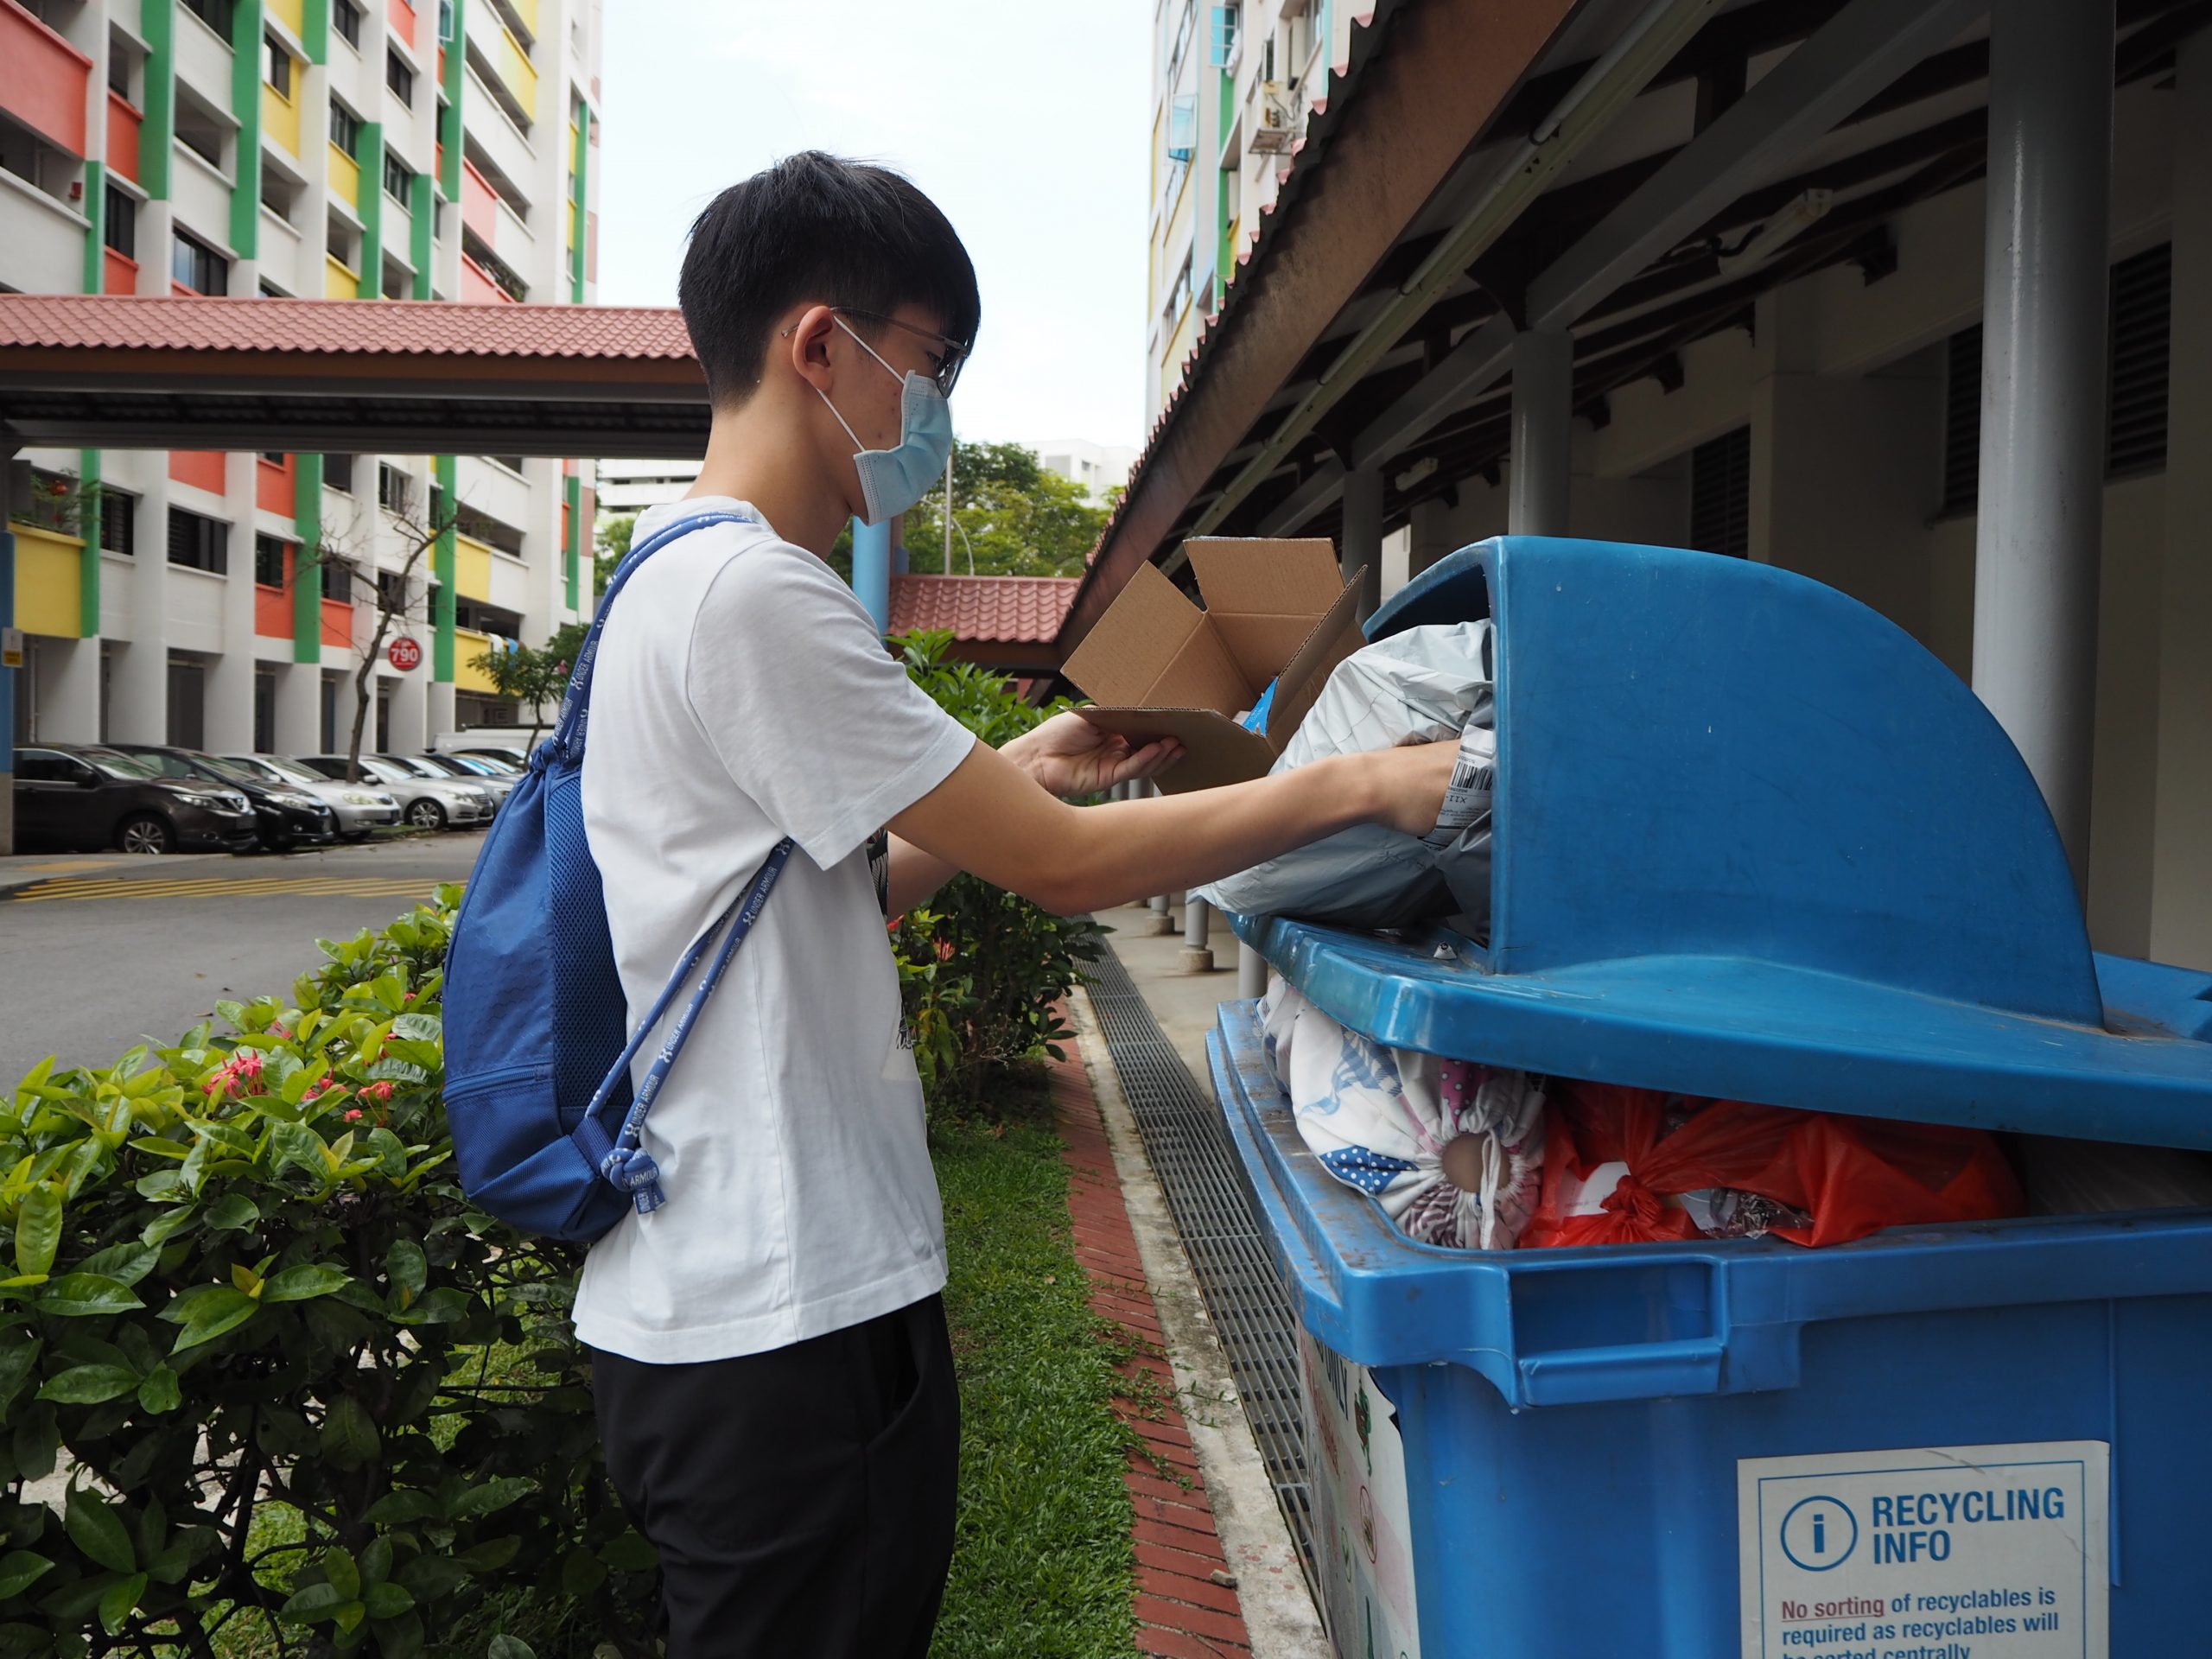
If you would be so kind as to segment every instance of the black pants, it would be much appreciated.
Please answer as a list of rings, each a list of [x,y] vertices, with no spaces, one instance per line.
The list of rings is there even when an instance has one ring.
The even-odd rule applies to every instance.
[[[772,1352],[694,1364],[650,1364],[599,1351],[593,1355],[594,1390],[609,1472],[632,1518],[661,1554],[668,1659],[922,1659],[929,1646],[951,1558],[960,1413],[942,1300],[934,1296],[887,1316]]]

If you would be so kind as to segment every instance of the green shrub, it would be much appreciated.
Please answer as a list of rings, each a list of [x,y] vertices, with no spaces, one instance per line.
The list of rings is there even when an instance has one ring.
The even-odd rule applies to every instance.
[[[655,1557],[625,1521],[602,1473],[583,1372],[566,1319],[576,1259],[570,1250],[517,1237],[470,1207],[454,1179],[442,1106],[439,978],[456,888],[381,933],[324,947],[329,960],[283,1001],[223,1006],[233,1038],[198,1028],[172,1049],[134,1049],[110,1069],[33,1071],[0,1122],[0,1203],[13,1231],[13,1272],[0,1283],[0,1465],[15,1490],[0,1510],[0,1653],[214,1653],[253,1627],[257,1651],[479,1652],[518,1592],[531,1599],[534,1629],[568,1625],[638,1649]],[[24,1494],[65,1457],[73,1468],[58,1510]]]
[[[949,881],[929,902],[893,922],[893,944],[899,961],[904,1008],[925,1087],[934,1106],[963,1110],[979,1105],[1012,1066],[1047,1055],[1059,1058],[1070,1032],[1059,1017],[1058,1006],[1103,949],[1103,931],[1087,918],[1054,917],[1032,903],[963,874]],[[1024,733],[1066,703],[1038,709],[1017,696],[1005,679],[976,664],[944,660],[951,633],[928,631],[893,639],[912,677],[952,715],[995,747]]]

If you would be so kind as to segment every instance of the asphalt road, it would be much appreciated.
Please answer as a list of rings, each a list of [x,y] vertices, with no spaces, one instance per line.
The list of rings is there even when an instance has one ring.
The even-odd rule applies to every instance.
[[[444,881],[466,879],[484,842],[483,833],[449,831],[442,835],[287,855],[118,861],[54,875],[0,899],[0,1088],[7,1088],[48,1053],[67,1064],[106,1064],[147,1033],[168,1042],[211,1014],[216,1000],[286,992],[296,976],[321,960],[315,941],[386,924]]]

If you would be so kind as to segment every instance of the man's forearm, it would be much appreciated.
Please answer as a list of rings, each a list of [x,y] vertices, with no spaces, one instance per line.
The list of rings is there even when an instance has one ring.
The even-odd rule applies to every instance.
[[[952,876],[960,873],[958,868],[896,835],[890,836],[888,874],[889,915],[896,917],[925,902]]]

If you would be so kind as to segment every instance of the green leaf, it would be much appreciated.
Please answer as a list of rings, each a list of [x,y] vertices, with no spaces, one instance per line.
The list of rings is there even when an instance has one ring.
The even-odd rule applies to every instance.
[[[658,1552],[636,1529],[630,1529],[613,1539],[601,1552],[601,1558],[611,1570],[623,1572],[649,1571],[658,1565]]]
[[[596,1554],[580,1544],[569,1551],[563,1561],[561,1583],[563,1593],[573,1599],[581,1599],[588,1596],[604,1583],[607,1576],[607,1569]]]
[[[229,1285],[201,1287],[187,1294],[191,1300],[183,1319],[184,1327],[171,1347],[172,1356],[214,1339],[251,1319],[259,1311],[260,1304],[253,1298]],[[175,1304],[160,1317],[168,1319],[175,1309]]]
[[[319,1180],[326,1180],[328,1168],[327,1147],[322,1137],[303,1124],[273,1120],[269,1126],[270,1144],[276,1154],[276,1168],[280,1171],[289,1164],[307,1170]]]
[[[328,1408],[319,1440],[324,1452],[339,1469],[348,1471],[358,1469],[378,1453],[379,1437],[376,1424],[358,1399],[352,1395],[342,1395]]]
[[[124,1243],[99,1251],[78,1265],[80,1271],[109,1278],[124,1286],[134,1286],[153,1270],[160,1255],[159,1249],[143,1243],[136,1244]]]
[[[386,1273],[392,1287],[404,1295],[400,1306],[405,1307],[422,1293],[427,1281],[428,1265],[426,1255],[420,1244],[410,1239],[402,1238],[395,1241],[387,1255]]]
[[[519,1537],[510,1535],[488,1541],[474,1548],[458,1558],[459,1564],[470,1573],[480,1576],[495,1573],[508,1564],[518,1554],[522,1541]]]
[[[385,1620],[399,1618],[412,1610],[415,1605],[414,1598],[404,1587],[396,1583],[384,1582],[369,1586],[361,1598],[372,1619]]]
[[[18,1475],[27,1480],[42,1479],[53,1472],[60,1441],[55,1410],[50,1402],[40,1402],[26,1409],[18,1408],[12,1414],[11,1455]]]
[[[393,1546],[389,1537],[377,1536],[364,1547],[359,1556],[359,1569],[363,1586],[372,1587],[381,1584],[390,1577],[393,1554]],[[372,1613],[373,1617],[385,1617]]]
[[[177,1232],[192,1222],[198,1214],[196,1205],[188,1203],[170,1207],[146,1225],[140,1235],[143,1243],[157,1247],[163,1245]],[[172,1185],[177,1184],[172,1173]]]
[[[174,1585],[183,1581],[190,1567],[190,1550],[188,1543],[181,1538],[168,1543],[149,1558],[147,1573],[152,1580],[163,1585]]]
[[[428,1554],[415,1556],[401,1567],[395,1579],[412,1593],[418,1603],[434,1603],[458,1589],[469,1577],[469,1568],[453,1558]]]
[[[339,1607],[352,1600],[351,1597],[342,1594],[337,1587],[326,1582],[308,1586],[294,1593],[280,1610],[280,1617],[294,1623],[309,1624],[330,1618]]]
[[[537,1659],[534,1651],[529,1644],[519,1638],[500,1633],[491,1637],[486,1652],[486,1659]]]
[[[0,1557],[0,1601],[22,1594],[32,1584],[53,1568],[54,1563],[46,1557],[27,1550],[16,1550]]]
[[[67,1495],[65,1527],[69,1537],[88,1557],[111,1571],[128,1574],[137,1571],[136,1554],[124,1522],[113,1510],[88,1491],[73,1485]]]
[[[418,1659],[423,1649],[423,1626],[419,1616],[410,1612],[395,1621],[372,1621],[372,1629],[376,1637],[381,1659]]]
[[[150,1414],[158,1414],[176,1409],[182,1401],[178,1376],[168,1364],[162,1364],[148,1375],[138,1386],[137,1397],[141,1408]]]
[[[331,1615],[341,1636],[350,1634],[360,1627],[366,1617],[366,1610],[363,1603],[358,1599],[350,1599],[334,1610]],[[343,1648],[351,1644],[341,1642],[340,1645]]]
[[[344,1287],[350,1281],[348,1275],[336,1267],[323,1263],[310,1262],[298,1264],[271,1275],[261,1286],[260,1299],[264,1304],[304,1300],[331,1294]]]
[[[359,1568],[352,1554],[342,1547],[334,1546],[323,1552],[321,1561],[327,1582],[338,1590],[346,1600],[359,1599],[361,1581]]]
[[[102,1596],[99,1604],[99,1616],[103,1629],[111,1636],[118,1634],[138,1605],[147,1586],[148,1575],[142,1572],[134,1573],[112,1586]]]
[[[245,1230],[262,1218],[260,1208],[253,1199],[240,1192],[232,1192],[217,1200],[207,1211],[205,1224],[209,1231]]]
[[[0,1348],[0,1421],[4,1421],[6,1408],[29,1376],[37,1359],[41,1346],[39,1338],[29,1332],[18,1332]]]
[[[63,1209],[60,1194],[53,1186],[41,1185],[25,1194],[17,1212],[15,1238],[15,1257],[18,1272],[24,1274],[46,1274],[51,1269],[59,1247]]]
[[[126,1367],[106,1364],[78,1365],[56,1374],[39,1389],[36,1398],[75,1405],[99,1404],[135,1392],[140,1386],[139,1376]]]
[[[510,1477],[493,1479],[467,1489],[452,1502],[448,1511],[449,1518],[461,1519],[486,1516],[502,1509],[537,1490],[536,1482],[523,1478]]]
[[[427,1325],[455,1322],[467,1318],[472,1305],[470,1298],[459,1289],[448,1286],[442,1286],[429,1292],[413,1306],[402,1312],[393,1312],[388,1315],[396,1323],[405,1325]]]
[[[88,1317],[131,1312],[144,1305],[128,1287],[111,1278],[92,1273],[75,1272],[50,1281],[38,1294],[38,1307],[42,1313],[62,1317]]]
[[[391,1491],[369,1507],[364,1519],[378,1527],[400,1527],[433,1516],[439,1513],[438,1506],[428,1493],[416,1489]]]

